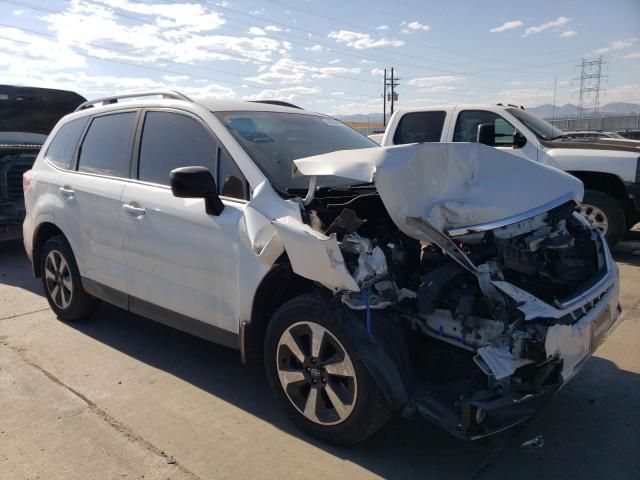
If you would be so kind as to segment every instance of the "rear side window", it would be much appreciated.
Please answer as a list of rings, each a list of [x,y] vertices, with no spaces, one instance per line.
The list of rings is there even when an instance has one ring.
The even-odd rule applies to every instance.
[[[76,147],[82,133],[87,123],[89,117],[83,117],[68,122],[60,128],[48,147],[45,157],[48,161],[61,168],[67,169],[71,164]]]
[[[444,111],[432,111],[430,112],[415,112],[405,114],[400,120],[394,136],[394,144],[400,144],[427,142],[440,142],[446,114]]]
[[[214,173],[217,144],[213,137],[199,122],[192,118],[184,115],[167,112],[146,112],[140,147],[138,171],[138,179],[163,185],[169,185],[169,177],[170,171],[176,168],[188,166],[204,166]]]
[[[130,138],[136,115],[135,111],[98,116],[93,119],[80,149],[78,170],[86,172],[119,177],[128,177],[130,154]]]

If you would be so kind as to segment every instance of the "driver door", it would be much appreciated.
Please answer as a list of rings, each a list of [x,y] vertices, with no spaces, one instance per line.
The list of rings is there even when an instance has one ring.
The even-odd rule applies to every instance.
[[[505,118],[498,114],[487,110],[477,110],[465,109],[457,112],[457,116],[453,136],[453,142],[476,142],[477,130],[479,125],[484,124],[493,124],[495,128],[495,135],[494,144],[495,148],[535,161],[537,160],[537,147],[532,142],[528,142],[524,136],[509,122]],[[524,145],[517,145],[517,134],[525,141]]]
[[[169,171],[184,166],[205,166],[216,176],[216,172],[224,170],[222,163],[232,161],[228,154],[222,159],[224,151],[211,131],[196,117],[184,112],[165,110],[148,110],[143,113],[142,125],[136,139],[136,160],[132,167],[132,180],[125,188],[122,195],[122,206],[127,292],[130,296],[130,309],[139,313],[149,312],[155,318],[169,316],[177,322],[190,322],[194,319],[234,333],[238,333],[238,270],[239,258],[238,227],[246,202],[243,198],[221,197],[225,207],[219,216],[206,214],[203,199],[177,198],[173,196],[169,184]],[[236,195],[244,197],[248,189],[242,188]],[[234,176],[243,175],[236,166]]]

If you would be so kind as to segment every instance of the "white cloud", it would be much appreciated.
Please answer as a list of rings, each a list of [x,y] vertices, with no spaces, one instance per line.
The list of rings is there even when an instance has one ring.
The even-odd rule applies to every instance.
[[[463,79],[460,77],[448,75],[440,75],[438,76],[431,76],[414,78],[407,81],[406,84],[409,86],[415,87],[421,91],[436,92],[441,92],[455,90],[456,86],[452,85]]]
[[[623,56],[622,58],[627,59],[640,59],[640,51],[637,51]]]
[[[374,99],[367,101],[359,101],[342,104],[330,108],[330,115],[346,115],[378,111],[382,111],[382,99]]]
[[[279,84],[298,84],[313,78],[326,78],[331,76],[347,74],[358,74],[362,71],[356,67],[340,67],[336,66],[328,67],[319,67],[311,66],[303,62],[299,62],[289,58],[281,58],[274,64],[269,67],[263,65],[259,70],[259,74],[249,78],[250,81],[264,85],[276,83]]]
[[[342,61],[339,59],[333,59],[328,62],[328,63],[332,65],[340,63]]]
[[[292,102],[297,97],[303,95],[313,95],[321,93],[321,89],[317,87],[312,87],[296,86],[294,87],[290,87],[278,89],[266,89],[256,94],[243,97],[246,100],[259,100],[274,99]]]
[[[323,50],[323,46],[321,45],[317,44],[310,47],[305,47],[305,50],[315,52],[322,52]]]
[[[253,26],[249,28],[248,33],[255,36],[262,36],[266,35],[266,32],[262,29],[258,27],[254,26]]]
[[[355,49],[366,49],[387,46],[398,47],[405,44],[403,40],[382,38],[376,39],[372,38],[369,34],[343,30],[338,31],[333,31],[329,33],[328,37]]]
[[[375,68],[371,70],[371,74],[375,76],[379,76],[384,75],[384,69],[376,68]]]
[[[633,45],[639,38],[627,38],[629,39],[617,40],[610,42],[609,46],[596,50],[596,53],[603,54],[615,50],[623,49]]]
[[[493,28],[489,30],[491,33],[495,33],[502,32],[507,30],[514,29],[521,27],[523,24],[523,22],[519,20],[515,20],[511,21],[507,21],[505,22],[501,25],[497,27]]]
[[[71,0],[69,7],[64,13],[50,14],[40,18],[57,37],[59,42],[65,45],[72,45],[88,54],[104,58],[150,63],[166,60],[188,63],[197,61],[230,60],[259,63],[270,60],[270,56],[282,49],[283,43],[263,35],[247,36],[216,35],[209,33],[223,25],[225,21],[220,14],[197,4],[152,4],[132,3],[127,0],[96,0],[91,4],[78,0]],[[120,23],[114,14],[114,8],[148,17],[143,24]],[[97,44],[109,47],[110,51],[88,45]]]
[[[168,82],[176,82],[188,80],[190,77],[187,75],[163,75],[163,77],[162,78]]]
[[[407,28],[411,30],[417,31],[421,30],[424,31],[428,31],[432,28],[429,25],[423,24],[417,21],[414,21],[406,23]]]
[[[24,12],[24,10],[20,9],[16,9],[12,11],[13,15],[17,16],[21,16]]]
[[[528,27],[522,37],[526,37],[532,34],[536,34],[544,31],[551,28],[556,29],[563,26],[567,24],[571,21],[571,18],[561,16],[556,19],[537,26]]]
[[[577,35],[577,32],[573,30],[568,30],[559,35],[563,38],[568,38],[573,37]]]
[[[374,28],[378,31],[387,31],[391,28],[387,25],[380,25]]]
[[[275,25],[267,25],[264,29],[264,30],[272,32],[281,32],[284,30],[280,27]]]

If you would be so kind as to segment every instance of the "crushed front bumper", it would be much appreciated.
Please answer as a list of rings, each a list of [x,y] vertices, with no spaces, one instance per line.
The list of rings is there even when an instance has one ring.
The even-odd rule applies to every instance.
[[[519,391],[513,389],[504,393],[494,390],[481,390],[465,398],[455,399],[447,392],[432,385],[422,385],[416,388],[411,397],[411,405],[423,416],[444,428],[457,437],[467,440],[473,440],[491,435],[510,428],[527,420],[543,407],[584,365],[589,358],[615,329],[622,319],[620,306],[618,302],[619,290],[619,273],[609,251],[605,245],[606,273],[593,287],[559,309],[546,304],[547,309],[535,302],[529,303],[540,312],[554,312],[555,324],[548,328],[545,341],[546,361],[539,365],[528,364],[521,368],[535,369],[533,388]],[[572,323],[562,322],[569,314],[578,319]]]

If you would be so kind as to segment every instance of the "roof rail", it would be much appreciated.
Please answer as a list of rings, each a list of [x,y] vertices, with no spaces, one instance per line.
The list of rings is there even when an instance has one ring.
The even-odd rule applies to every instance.
[[[178,92],[166,90],[168,91],[156,91],[132,93],[108,97],[101,98],[84,102],[77,107],[75,111],[80,111],[94,106],[98,104],[106,105],[118,103],[119,100],[129,98],[133,98],[153,96],[160,96],[164,99],[168,99],[183,100],[193,102],[190,98]]]
[[[259,103],[272,105],[281,106],[303,110],[303,108],[291,103],[279,100],[252,100],[249,102],[254,103]]]

